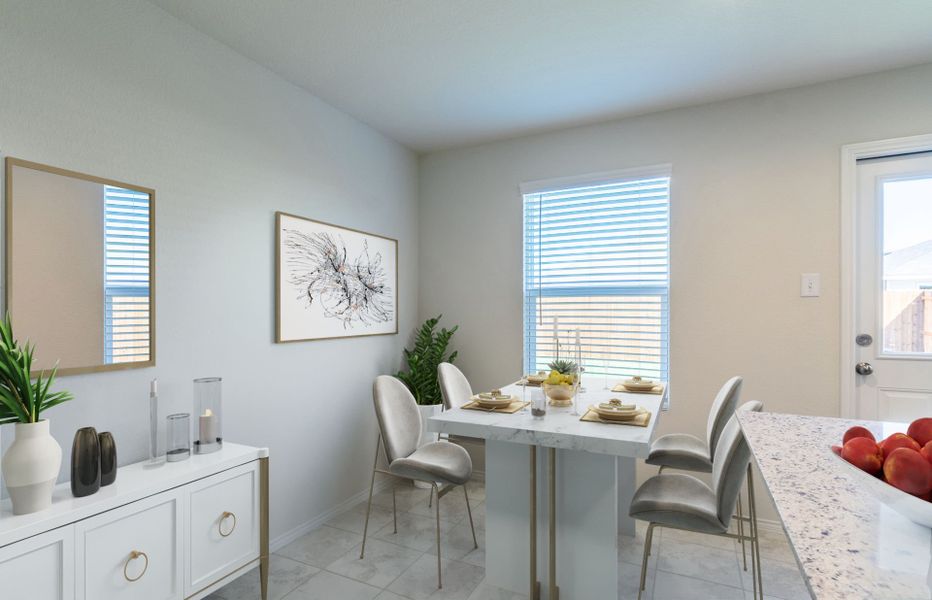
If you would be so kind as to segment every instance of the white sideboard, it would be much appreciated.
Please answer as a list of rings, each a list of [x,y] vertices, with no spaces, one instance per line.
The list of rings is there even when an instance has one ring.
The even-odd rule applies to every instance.
[[[0,595],[5,600],[195,600],[204,597],[253,567],[259,565],[263,600],[268,594],[268,450],[224,442],[222,451],[151,467],[142,462],[119,468],[116,482],[91,496],[74,498],[67,483],[56,487],[51,508],[28,515],[13,515],[8,499],[0,505]]]

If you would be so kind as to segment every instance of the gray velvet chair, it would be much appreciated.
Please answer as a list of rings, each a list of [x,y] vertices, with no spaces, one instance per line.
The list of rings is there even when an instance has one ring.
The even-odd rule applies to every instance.
[[[376,378],[373,387],[373,398],[379,429],[379,433],[372,473],[360,560],[364,557],[365,548],[375,477],[377,473],[405,480],[422,481],[431,484],[431,494],[436,496],[436,527],[438,588],[442,588],[440,533],[440,499],[457,486],[462,486],[465,495],[468,514],[475,548],[479,548],[465,484],[471,478],[472,466],[469,454],[460,446],[444,441],[432,442],[418,448],[422,427],[420,416],[415,399],[401,381],[393,377],[384,375]],[[384,451],[388,470],[378,468],[379,448]],[[397,515],[395,509],[395,489],[392,485],[394,530],[397,534]]]
[[[470,401],[473,392],[468,380],[459,368],[448,362],[443,362],[438,365],[438,380],[443,401],[444,410],[449,410],[457,408]]]
[[[660,473],[644,482],[634,494],[629,511],[631,517],[648,522],[641,573],[640,590],[644,590],[648,561],[651,550],[653,532],[656,527],[663,527],[732,538],[750,542],[755,599],[763,598],[756,508],[750,462],[751,454],[736,417],[732,415],[725,425],[719,438],[712,461],[712,486],[691,475],[676,473]],[[735,535],[728,531],[746,476],[748,481],[749,521],[750,534],[745,535],[743,528]],[[739,410],[761,411],[763,404],[753,401],[745,404]]]
[[[659,467],[659,472],[663,473],[664,467],[690,471],[712,473],[712,461],[719,438],[724,427],[735,411],[744,380],[738,375],[727,380],[720,389],[713,402],[707,420],[706,439],[702,440],[693,435],[680,433],[667,434],[658,438],[652,443],[646,463]],[[742,503],[739,495],[737,510],[739,535],[743,533],[742,529],[744,517]],[[744,570],[747,571],[747,556],[745,544],[742,539],[742,557]]]
[[[438,365],[438,380],[443,402],[443,410],[449,410],[460,407],[470,401],[473,392],[468,380],[459,368],[450,363],[444,362]],[[445,436],[447,440],[460,445],[470,445],[484,448],[484,439],[450,434]]]
[[[652,443],[646,463],[660,467],[662,472],[663,467],[710,473],[713,469],[712,459],[720,436],[726,424],[733,414],[737,405],[743,382],[742,377],[736,376],[725,382],[714,399],[707,421],[706,439],[702,440],[693,435],[680,433],[667,434],[658,438]]]

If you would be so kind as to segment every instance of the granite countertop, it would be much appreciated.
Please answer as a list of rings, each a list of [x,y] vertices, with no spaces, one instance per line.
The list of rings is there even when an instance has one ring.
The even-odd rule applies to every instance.
[[[579,414],[573,414],[573,408],[548,407],[547,415],[542,419],[533,418],[528,407],[514,414],[495,413],[463,409],[453,409],[428,419],[428,429],[436,432],[524,444],[630,457],[646,457],[660,414],[662,395],[622,393],[599,389],[588,389],[579,400]],[[612,397],[634,402],[652,412],[651,420],[646,427],[627,425],[582,422],[579,417],[589,405],[606,401]],[[544,393],[538,388],[511,385],[502,388],[503,392],[530,399],[534,393]]]
[[[813,598],[829,600],[932,599],[932,530],[911,521],[882,502],[859,481],[860,474],[839,463],[840,459],[831,452],[831,445],[840,444],[844,432],[852,425],[865,425],[879,440],[894,432],[907,430],[905,424],[847,420],[832,418],[765,413],[739,412],[739,421],[783,524]]]

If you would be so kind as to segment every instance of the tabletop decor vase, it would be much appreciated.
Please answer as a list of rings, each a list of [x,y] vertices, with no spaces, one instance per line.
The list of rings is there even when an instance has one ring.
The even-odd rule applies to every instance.
[[[103,432],[98,435],[100,454],[100,486],[103,487],[114,483],[117,473],[117,453],[115,441],[111,432]]]
[[[14,441],[2,458],[2,472],[13,506],[13,513],[17,515],[32,513],[48,508],[51,504],[52,492],[60,468],[62,452],[60,446],[50,434],[48,419],[44,419],[33,423],[15,423],[14,428]]]
[[[101,465],[99,437],[94,427],[83,427],[77,431],[73,442],[71,462],[71,486],[72,494],[76,497],[82,497],[92,495],[99,490],[101,483]]]

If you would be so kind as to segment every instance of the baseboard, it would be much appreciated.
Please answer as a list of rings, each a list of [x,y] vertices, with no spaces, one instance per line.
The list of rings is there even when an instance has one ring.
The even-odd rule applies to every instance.
[[[369,490],[366,488],[321,514],[305,522],[289,531],[270,540],[270,552],[275,552],[280,549],[322,525],[334,517],[349,510],[361,502],[368,499]],[[376,494],[390,486],[393,482],[393,478],[379,478],[374,487],[373,494]]]

